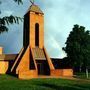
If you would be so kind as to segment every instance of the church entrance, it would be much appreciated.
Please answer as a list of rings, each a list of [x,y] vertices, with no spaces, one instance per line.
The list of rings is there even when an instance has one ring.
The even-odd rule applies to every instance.
[[[37,22],[35,25],[35,46],[39,47],[39,24]]]
[[[50,74],[50,70],[48,65],[46,61],[47,60],[37,60],[36,63],[37,63],[38,75],[49,75]]]
[[[38,63],[37,65],[38,71],[38,75],[44,75],[44,67],[42,63]]]

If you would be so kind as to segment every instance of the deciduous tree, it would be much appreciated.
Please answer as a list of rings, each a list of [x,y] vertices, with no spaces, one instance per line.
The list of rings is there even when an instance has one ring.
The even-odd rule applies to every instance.
[[[70,62],[72,66],[72,67],[79,66],[79,70],[81,71],[82,64],[83,65],[84,65],[86,69],[87,76],[88,78],[88,68],[90,64],[90,33],[88,29],[86,32],[85,27],[77,25],[74,25],[74,27],[70,33],[68,38],[67,39],[66,43],[66,47],[63,48],[63,50],[67,53],[67,57],[68,57]]]

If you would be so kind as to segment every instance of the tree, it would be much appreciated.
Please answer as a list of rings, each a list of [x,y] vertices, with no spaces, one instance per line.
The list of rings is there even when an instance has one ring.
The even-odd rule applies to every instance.
[[[90,69],[90,32],[88,31],[87,30],[84,36],[85,37],[84,42],[86,41],[86,43],[84,43],[84,45],[83,49],[84,47],[83,51],[84,63],[84,65],[86,69],[86,75],[88,79],[88,69]]]
[[[63,50],[67,53],[67,57],[68,57],[70,62],[72,66],[72,67],[79,66],[79,69],[81,73],[81,69],[82,65],[84,65],[86,69],[86,72],[88,72],[88,68],[86,68],[90,65],[89,61],[90,63],[89,58],[90,60],[90,34],[89,30],[85,31],[85,27],[77,25],[74,25],[74,27],[72,31],[70,33],[68,38],[67,39],[66,44],[65,42],[66,46],[67,47],[63,47]]]
[[[6,31],[7,33],[8,29],[7,25],[16,23],[19,24],[19,20],[23,21],[22,20],[22,18],[17,16],[9,15],[11,16],[6,16],[1,18],[0,16],[0,34]],[[19,4],[21,3],[22,5],[22,0],[13,0]],[[1,0],[0,3],[1,4],[2,4]],[[1,14],[1,10],[0,12]]]

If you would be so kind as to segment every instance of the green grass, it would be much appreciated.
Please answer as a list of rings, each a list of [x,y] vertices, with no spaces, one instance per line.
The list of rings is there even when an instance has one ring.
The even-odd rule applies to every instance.
[[[24,80],[20,80],[15,77],[14,77],[7,75],[0,75],[0,90],[90,90],[90,81],[88,80],[81,79],[83,80],[79,79],[81,80],[75,80],[61,79],[38,79]]]
[[[89,76],[88,78],[86,78],[86,73],[75,73],[76,77],[75,75],[76,78],[84,79],[89,79],[90,81],[90,74],[90,72],[88,76]]]

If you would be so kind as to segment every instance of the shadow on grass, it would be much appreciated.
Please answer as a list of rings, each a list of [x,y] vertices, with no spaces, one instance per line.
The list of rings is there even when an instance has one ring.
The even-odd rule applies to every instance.
[[[18,78],[18,75],[10,73],[7,73],[7,75],[15,78]]]
[[[76,86],[85,90],[90,90],[90,84],[84,84],[82,85],[76,84],[73,86]]]

